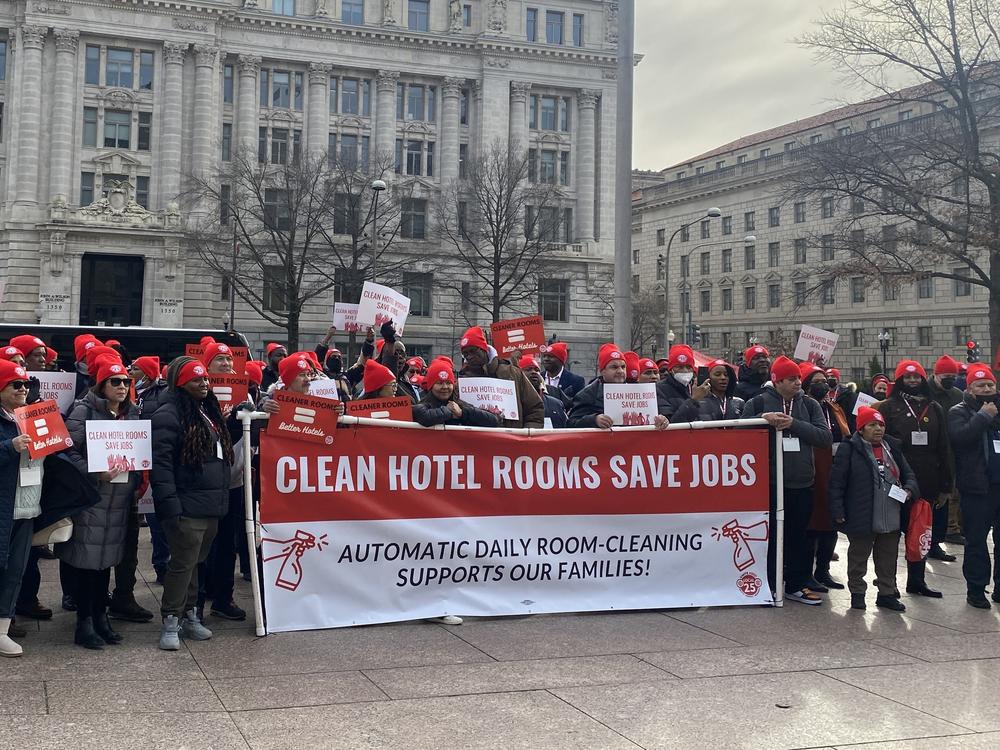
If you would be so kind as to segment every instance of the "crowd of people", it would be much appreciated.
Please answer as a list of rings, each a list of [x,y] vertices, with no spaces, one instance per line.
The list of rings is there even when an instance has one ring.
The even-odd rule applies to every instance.
[[[278,412],[275,390],[307,394],[318,380],[333,381],[341,406],[348,401],[405,397],[418,424],[526,428],[613,428],[604,403],[605,386],[632,383],[654,384],[658,412],[650,422],[656,430],[681,422],[762,419],[781,434],[785,520],[783,567],[786,598],[809,605],[823,604],[822,594],[846,586],[830,574],[840,533],[848,537],[847,582],[853,609],[865,609],[868,558],[874,558],[878,607],[904,612],[895,575],[901,535],[922,535],[907,541],[907,593],[933,598],[942,596],[925,579],[926,556],[945,563],[957,560],[942,544],[963,544],[968,604],[984,610],[1000,597],[1000,565],[991,565],[986,535],[1000,536],[1000,422],[995,374],[988,365],[939,357],[930,376],[916,360],[901,361],[894,373],[874,376],[863,406],[857,384],[842,382],[841,372],[749,347],[738,366],[717,358],[701,368],[691,347],[675,344],[666,358],[654,361],[609,343],[600,347],[593,378],[568,370],[569,351],[565,343],[551,342],[536,357],[518,352],[500,358],[479,326],[468,329],[459,341],[460,363],[441,355],[429,362],[411,356],[390,322],[368,332],[353,363],[332,345],[334,329],[312,350],[291,352],[279,342],[266,345],[266,360],[242,362],[228,345],[203,338],[201,358],[181,356],[162,366],[157,356],[130,357],[119,342],[82,334],[74,343],[77,378],[76,400],[64,416],[72,445],[41,460],[29,457],[28,437],[19,431],[14,411],[41,398],[37,372],[56,367],[57,353],[35,335],[16,336],[0,352],[0,656],[20,656],[18,618],[51,619],[53,610],[39,601],[39,559],[58,557],[63,609],[76,612],[75,644],[94,650],[123,641],[112,620],[150,622],[155,616],[134,598],[140,526],[149,525],[156,582],[162,585],[160,649],[178,650],[181,638],[211,639],[204,615],[241,621],[247,615],[233,600],[237,564],[247,578],[252,560],[242,529],[244,463],[256,461],[258,430],[245,445],[238,409]],[[151,420],[153,461],[149,471],[88,471],[86,428],[88,420]],[[461,378],[493,378],[513,382],[518,413],[501,415],[461,399]],[[226,413],[211,388],[210,377],[228,374],[244,375],[248,386],[248,402]],[[139,518],[137,499],[151,493],[155,513]],[[923,503],[929,503],[932,522],[922,527]]]

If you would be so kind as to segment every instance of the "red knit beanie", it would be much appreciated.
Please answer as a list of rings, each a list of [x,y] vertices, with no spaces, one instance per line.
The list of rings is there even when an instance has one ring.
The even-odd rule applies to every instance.
[[[639,360],[639,371],[640,373],[644,372],[648,370],[659,370],[656,362],[649,358],[643,358]]]
[[[960,366],[958,361],[948,355],[942,355],[934,364],[934,375],[959,375],[960,371]]]
[[[694,368],[696,364],[693,351],[688,345],[675,345],[669,350],[668,365],[668,369],[671,370],[679,366],[685,366]]]
[[[47,345],[46,350],[46,355],[45,360],[47,365],[53,364],[58,358],[58,352]]]
[[[530,355],[523,355],[518,362],[518,368],[522,370],[533,367],[535,368],[539,368],[539,362]]]
[[[790,358],[784,356],[780,356],[771,364],[771,379],[772,383],[777,383],[787,379],[801,377],[799,366]]]
[[[802,383],[805,384],[808,378],[818,373],[823,374],[825,379],[826,372],[824,370],[813,363],[808,361],[804,361],[799,364],[799,372]]]
[[[133,366],[141,370],[147,379],[154,381],[158,379],[160,371],[160,361],[158,356],[142,356],[133,361]]]
[[[640,370],[639,365],[639,355],[633,351],[626,351],[624,354],[626,365],[626,376],[628,381],[636,381],[638,378]]]
[[[88,374],[93,376],[97,370],[97,358],[104,355],[110,355],[120,360],[120,354],[115,349],[102,345],[98,344],[86,350],[85,361]]]
[[[27,334],[14,337],[9,341],[10,345],[16,347],[21,350],[26,358],[31,352],[40,347],[45,348],[46,346],[45,342],[36,336]]]
[[[222,355],[227,355],[233,358],[233,353],[230,347],[224,343],[212,342],[206,346],[202,358],[202,362],[206,368],[210,366],[215,357]]]
[[[746,349],[743,356],[744,362],[748,366],[754,357],[763,355],[765,357],[770,357],[768,350],[764,347],[757,344]]]
[[[124,365],[120,359],[115,359],[109,355],[99,357],[96,362],[97,368],[97,374],[94,381],[99,384],[111,377],[128,377],[128,373]]]
[[[864,428],[864,426],[873,421],[877,421],[884,426],[885,424],[884,416],[877,410],[869,406],[863,406],[859,408],[856,418],[856,427],[859,432]]]
[[[540,352],[550,354],[560,361],[564,366],[568,359],[568,344],[561,342],[554,342],[556,343],[541,347]]]
[[[0,349],[0,359],[12,361],[14,357],[19,357],[24,358],[24,354],[20,348],[10,345]]]
[[[903,360],[898,365],[895,372],[895,378],[896,382],[906,375],[919,375],[921,378],[926,379],[926,372],[922,365],[913,360]]]
[[[482,328],[478,326],[474,326],[469,328],[462,336],[460,343],[460,348],[471,347],[475,347],[488,352],[488,345]]]
[[[842,380],[842,376],[840,371],[836,368],[828,368],[826,371],[826,376],[829,378],[834,379],[838,381],[838,384]]]
[[[613,361],[624,361],[624,356],[620,349],[613,343],[606,343],[600,347],[598,355],[598,370],[602,371]]]
[[[996,383],[996,376],[988,366],[978,363],[970,368],[967,374],[967,382],[971,384],[977,381],[986,380]]]
[[[279,375],[282,382],[287,389],[301,372],[312,372],[312,366],[310,360],[303,355],[297,355],[295,356],[288,356],[282,359],[278,366]]]
[[[28,376],[27,371],[21,366],[7,360],[0,360],[0,390],[7,387],[12,382],[18,380],[27,380]]]
[[[207,370],[201,361],[191,359],[183,364],[177,374],[175,384],[178,389],[194,379],[207,376]]]
[[[266,353],[269,358],[276,350],[281,349],[287,351],[286,347],[280,343],[273,342],[266,344]]]
[[[425,375],[423,379],[423,387],[429,390],[436,382],[447,382],[455,384],[457,381],[452,368],[448,362],[442,359],[436,359],[429,364]],[[366,384],[366,391],[368,389]]]
[[[248,361],[246,364],[246,374],[251,382],[255,382],[257,386],[262,386],[263,372],[260,363],[255,361]]]
[[[372,359],[368,359],[365,364],[363,379],[363,387],[365,392],[370,394],[376,392],[383,387],[396,380],[396,376],[388,368]]]
[[[84,334],[77,336],[74,340],[74,350],[75,360],[78,362],[84,361],[88,350],[100,344],[99,340],[92,334]]]

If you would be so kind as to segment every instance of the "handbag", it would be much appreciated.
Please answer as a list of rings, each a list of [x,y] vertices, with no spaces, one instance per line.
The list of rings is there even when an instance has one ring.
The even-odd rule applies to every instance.
[[[905,555],[907,562],[919,562],[925,559],[931,548],[932,540],[933,513],[931,505],[926,499],[919,498],[914,502],[910,512],[908,526],[905,533]]]
[[[46,546],[50,544],[64,543],[70,540],[73,532],[73,523],[70,518],[63,518],[50,525],[34,533],[31,542],[31,546]]]

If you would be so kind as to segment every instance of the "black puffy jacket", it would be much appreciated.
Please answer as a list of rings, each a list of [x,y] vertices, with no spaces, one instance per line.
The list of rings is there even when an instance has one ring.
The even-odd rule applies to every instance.
[[[699,401],[693,398],[689,398],[678,408],[670,419],[672,423],[679,423],[699,421],[716,421],[741,418],[745,401],[736,396],[737,382],[736,369],[728,365],[729,377],[725,401],[718,398],[713,392]]]
[[[153,466],[150,476],[156,517],[161,521],[180,516],[199,518],[216,518],[224,516],[228,509],[231,468],[228,459],[218,458],[215,452],[204,458],[201,468],[180,464],[183,441],[176,394],[169,393],[152,416]]]
[[[603,391],[604,381],[600,378],[596,378],[574,396],[573,405],[568,415],[568,428],[596,428],[596,420],[598,416],[604,413],[604,400]]]
[[[947,415],[948,431],[956,468],[956,485],[961,494],[986,494],[990,488],[990,482],[988,474],[988,455],[992,448],[989,434],[991,430],[1000,431],[1000,417],[992,418],[982,410],[982,406],[973,395],[966,394],[962,402],[949,410]]]
[[[669,419],[673,420],[674,415],[691,396],[691,389],[674,378],[672,374],[667,374],[663,379],[656,383],[657,403],[659,413]],[[689,419],[681,421],[692,421]]]
[[[462,408],[462,417],[455,418],[447,407],[448,401],[442,401],[432,394],[428,392],[421,401],[413,406],[413,417],[415,421],[425,427],[440,425],[457,425],[487,427],[497,427],[501,424],[499,418],[494,414],[483,409],[478,408],[457,398],[450,399]]]

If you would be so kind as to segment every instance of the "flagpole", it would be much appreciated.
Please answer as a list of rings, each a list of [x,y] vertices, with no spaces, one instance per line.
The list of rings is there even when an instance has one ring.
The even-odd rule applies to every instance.
[[[232,261],[231,278],[229,287],[230,297],[230,312],[229,316],[230,320],[230,331],[236,331],[235,318],[235,291],[237,267],[238,244],[237,242],[236,223],[233,217],[232,244]]]
[[[619,7],[617,65],[617,107],[615,209],[614,286],[614,336],[619,346],[631,347],[631,334],[632,302],[631,294],[632,186],[632,144],[634,53],[634,30],[635,0],[622,0]]]

